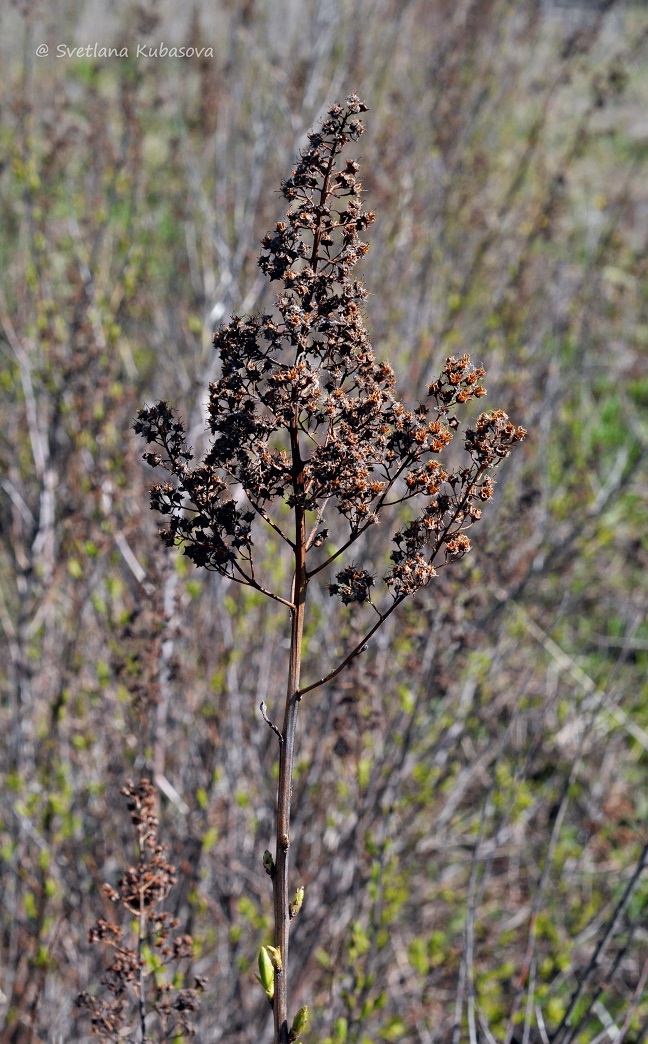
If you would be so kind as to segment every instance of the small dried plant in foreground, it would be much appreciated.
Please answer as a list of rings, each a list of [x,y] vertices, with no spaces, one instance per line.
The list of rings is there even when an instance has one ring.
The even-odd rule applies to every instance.
[[[124,936],[124,929],[112,920],[99,919],[89,933],[89,942],[106,946],[112,951],[112,960],[101,982],[108,997],[95,997],[84,991],[77,999],[78,1006],[89,1010],[94,1034],[107,1041],[157,1041],[177,1040],[185,1035],[194,1036],[192,1014],[198,1010],[202,981],[196,978],[193,988],[177,989],[165,974],[172,964],[193,957],[191,936],[177,934],[179,922],[169,914],[158,909],[175,881],[175,869],[167,860],[164,849],[158,839],[158,821],[155,812],[156,792],[150,781],[143,779],[136,785],[129,781],[122,789],[137,837],[137,864],[127,867],[115,888],[105,884],[103,891],[106,899],[124,909],[133,919],[131,945]],[[156,1037],[149,1036],[155,1027]]]
[[[278,737],[279,757],[275,853],[265,852],[263,864],[274,885],[275,945],[263,948],[259,959],[260,979],[274,1010],[275,1044],[296,1040],[308,1017],[302,1008],[290,1021],[287,990],[290,923],[301,903],[301,890],[289,899],[290,801],[297,709],[305,696],[340,673],[403,600],[428,584],[440,568],[470,552],[469,530],[493,495],[492,471],[527,434],[500,410],[482,413],[464,435],[465,461],[456,471],[445,468],[440,458],[460,426],[455,412],[471,400],[485,396],[484,371],[466,355],[448,358],[424,401],[409,409],[396,397],[393,367],[375,358],[362,317],[368,291],[352,272],[368,248],[362,237],[375,215],[363,207],[358,161],[339,158],[346,145],[365,131],[359,115],[368,107],[351,95],[345,106],[334,104],[281,190],[290,205],[284,220],[265,236],[259,265],[268,278],[281,284],[273,313],[235,318],[213,336],[222,364],[221,378],[210,386],[208,418],[212,439],[204,460],[194,464],[183,425],[165,401],[140,410],[134,428],[152,447],[144,456],[149,464],[169,472],[172,480],[153,486],[150,505],[170,520],[160,536],[169,547],[179,546],[194,563],[255,589],[284,605],[291,620],[291,644],[284,717],[281,729],[262,714]],[[309,583],[328,571],[328,591],[345,605],[365,603],[371,616],[362,639],[343,652],[324,677],[301,684],[302,642]],[[370,527],[389,516],[397,521],[381,597],[372,571],[344,557]],[[274,591],[261,576],[254,552],[260,528],[289,548],[294,567],[290,590]]]

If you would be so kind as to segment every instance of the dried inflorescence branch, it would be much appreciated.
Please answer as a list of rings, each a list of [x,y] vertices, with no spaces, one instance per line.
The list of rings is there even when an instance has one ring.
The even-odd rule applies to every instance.
[[[126,869],[114,888],[106,884],[103,890],[106,898],[113,902],[118,903],[131,912],[138,915],[155,907],[166,898],[175,880],[175,868],[167,861],[164,847],[158,840],[158,825],[155,790],[149,780],[142,780],[136,785],[129,780],[120,791],[126,797],[132,823],[136,830],[139,856],[137,864]]]
[[[157,1021],[158,1040],[178,1039],[179,1034],[196,1035],[191,1015],[198,1010],[204,982],[197,977],[192,987],[178,989],[164,977],[164,970],[173,963],[194,957],[191,936],[178,934],[179,920],[158,908],[175,881],[175,868],[167,861],[164,846],[159,843],[155,789],[149,780],[143,779],[137,785],[129,781],[122,789],[137,837],[137,862],[126,869],[114,888],[106,883],[103,888],[104,897],[137,917],[138,935],[130,946],[124,939],[124,929],[115,922],[100,918],[88,933],[89,943],[106,945],[112,952],[112,958],[100,982],[109,996],[93,996],[86,992],[79,995],[76,1003],[89,1012],[93,1032],[102,1039],[112,1041],[124,1040],[124,1034],[136,1019],[140,1022],[141,1040],[147,1040],[147,1025],[153,1020]]]
[[[493,494],[490,472],[526,434],[500,411],[482,414],[464,438],[471,462],[457,472],[445,471],[438,459],[459,426],[453,409],[485,394],[482,369],[474,367],[468,355],[448,359],[439,378],[429,386],[427,400],[409,411],[394,395],[395,378],[389,362],[376,362],[363,320],[362,305],[368,294],[362,282],[352,278],[353,268],[368,249],[361,236],[375,216],[363,208],[358,162],[337,163],[344,146],[364,133],[359,116],[367,107],[353,95],[345,107],[334,105],[319,130],[309,134],[309,146],[281,190],[290,205],[285,219],[264,237],[259,266],[271,279],[282,282],[275,313],[235,318],[213,336],[222,361],[222,377],[210,387],[208,414],[213,441],[203,461],[193,468],[183,428],[166,402],[140,410],[134,429],[158,448],[144,459],[171,472],[174,482],[153,487],[150,505],[171,519],[161,538],[169,545],[183,544],[184,553],[197,564],[258,587],[252,558],[254,518],[261,517],[293,546],[267,508],[276,497],[315,515],[308,549],[324,544],[320,523],[331,503],[349,524],[346,546],[377,520],[385,506],[422,498],[424,507],[395,537],[393,565],[384,578],[398,600],[425,585],[435,573],[434,560],[443,549],[447,560],[459,559],[471,546],[461,534],[481,516],[481,506]],[[338,579],[329,589],[346,603],[367,600],[368,584],[350,586]],[[242,486],[248,503],[232,497],[232,486]]]

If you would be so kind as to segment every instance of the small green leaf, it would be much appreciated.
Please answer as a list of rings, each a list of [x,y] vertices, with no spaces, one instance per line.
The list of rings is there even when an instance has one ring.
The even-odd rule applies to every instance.
[[[68,563],[68,571],[70,575],[74,579],[81,579],[83,575],[83,568],[81,564],[78,559],[71,559]]]
[[[218,832],[217,828],[213,827],[207,830],[203,838],[203,851],[207,852],[212,849],[218,840]]]
[[[198,805],[201,810],[205,811],[208,806],[208,796],[206,791],[203,787],[199,786],[196,791],[196,800]]]
[[[337,1044],[346,1044],[348,1035],[348,1026],[347,1019],[341,1016],[336,1022],[334,1028],[334,1039]]]

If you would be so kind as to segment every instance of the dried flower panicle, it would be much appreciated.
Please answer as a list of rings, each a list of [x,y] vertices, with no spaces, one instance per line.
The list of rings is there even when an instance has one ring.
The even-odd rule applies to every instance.
[[[491,472],[527,434],[501,411],[482,414],[464,437],[469,461],[459,471],[447,471],[439,460],[459,426],[454,410],[485,395],[484,372],[466,355],[450,357],[422,403],[409,409],[396,398],[394,373],[389,363],[376,361],[365,326],[362,308],[368,293],[353,271],[369,247],[362,237],[375,215],[363,207],[358,161],[340,158],[343,149],[365,131],[360,116],[368,107],[352,94],[345,105],[333,105],[320,128],[308,134],[308,146],[281,190],[288,203],[287,214],[263,239],[259,265],[268,278],[281,284],[273,313],[235,317],[212,338],[223,364],[220,378],[209,389],[208,418],[212,441],[203,461],[193,466],[182,426],[166,402],[141,409],[133,428],[157,448],[144,459],[169,471],[174,481],[154,486],[150,505],[170,519],[161,536],[167,545],[182,544],[184,553],[197,564],[258,588],[252,556],[255,518],[262,519],[294,547],[269,509],[276,497],[292,508],[312,513],[313,528],[306,550],[323,548],[321,521],[333,504],[348,526],[345,548],[378,519],[383,509],[417,500],[411,519],[395,534],[390,569],[383,578],[395,602],[430,582],[438,567],[462,557],[471,547],[463,532],[477,521],[493,487]],[[346,604],[370,600],[368,574],[350,565],[328,589]],[[308,577],[339,557],[324,550]],[[242,488],[246,499],[233,494]]]
[[[137,837],[138,863],[127,868],[114,887],[106,884],[102,890],[104,897],[137,918],[139,933],[131,945],[124,943],[124,928],[101,917],[88,932],[89,943],[106,945],[112,952],[112,958],[100,982],[109,996],[94,996],[86,991],[77,996],[77,1005],[89,1012],[93,1033],[106,1041],[124,1040],[123,1033],[137,1017],[147,1023],[156,1020],[159,1041],[177,1039],[180,1033],[195,1036],[195,1027],[190,1017],[199,1007],[204,980],[197,978],[191,988],[178,989],[163,976],[164,969],[177,961],[189,960],[194,956],[192,939],[188,934],[178,934],[180,922],[170,914],[158,909],[175,881],[175,868],[167,861],[164,846],[159,843],[155,788],[149,780],[143,779],[136,784],[129,780],[122,789]],[[153,962],[146,954],[146,950],[154,953]]]

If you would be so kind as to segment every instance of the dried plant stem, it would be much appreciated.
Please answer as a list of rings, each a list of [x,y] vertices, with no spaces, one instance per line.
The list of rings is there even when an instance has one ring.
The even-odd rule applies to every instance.
[[[145,991],[145,967],[143,957],[143,950],[145,939],[145,923],[146,913],[141,903],[138,918],[138,938],[137,943],[138,947],[139,969],[138,1004],[141,1036],[143,1042],[146,1038],[146,1014]]]
[[[276,852],[273,879],[275,923],[275,945],[281,953],[282,969],[275,974],[274,1016],[275,1044],[288,1044],[287,982],[289,947],[289,896],[288,883],[292,778],[296,724],[300,698],[299,689],[307,580],[306,573],[306,535],[305,512],[298,504],[295,508],[295,570],[293,584],[293,600],[290,659],[285,711],[281,740],[276,823]],[[293,468],[293,484],[296,492],[303,484],[303,465],[300,454],[296,424],[291,433]]]

